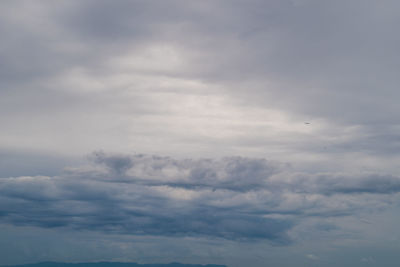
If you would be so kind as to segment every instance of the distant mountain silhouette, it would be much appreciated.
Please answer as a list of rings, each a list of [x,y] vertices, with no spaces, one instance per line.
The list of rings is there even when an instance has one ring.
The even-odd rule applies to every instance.
[[[134,263],[112,262],[99,262],[77,263],[72,263],[50,262],[43,262],[39,263],[32,264],[14,265],[8,265],[2,267],[228,267],[224,265],[219,265],[209,264],[205,265],[197,264],[183,264],[174,262],[167,264],[142,264]]]

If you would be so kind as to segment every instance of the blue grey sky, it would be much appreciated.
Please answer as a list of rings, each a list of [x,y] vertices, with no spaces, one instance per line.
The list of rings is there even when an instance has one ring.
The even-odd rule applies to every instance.
[[[0,6],[0,265],[53,261],[77,262],[106,260],[110,261],[210,263],[227,265],[231,267],[292,266],[396,266],[399,261],[400,141],[400,92],[398,88],[400,5],[399,1],[339,0],[192,1],[79,0],[3,0]]]

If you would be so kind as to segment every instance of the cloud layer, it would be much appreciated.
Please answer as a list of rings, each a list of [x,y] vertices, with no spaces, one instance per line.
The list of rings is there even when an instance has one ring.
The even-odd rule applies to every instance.
[[[372,1],[358,0],[250,0],[192,1],[176,0],[154,1],[117,0],[13,1],[0,1],[0,235],[9,237],[0,242],[0,252],[0,263],[32,259],[45,259],[59,235],[63,235],[56,258],[92,260],[87,255],[126,255],[142,259],[152,251],[154,255],[186,255],[191,246],[191,257],[206,259],[211,255],[223,255],[235,266],[250,266],[244,259],[246,254],[253,266],[288,266],[298,265],[355,266],[366,263],[390,266],[400,260],[385,261],[369,252],[399,247],[400,237],[396,235],[400,184],[400,136],[398,76],[400,4],[393,0]],[[92,234],[105,245],[103,249],[94,249],[83,239]],[[368,249],[364,256],[355,250],[369,242],[379,249]],[[82,165],[82,156],[92,151],[104,151],[90,154],[90,163]],[[329,263],[325,259],[340,247],[340,255]],[[36,246],[35,241],[47,239],[42,234],[54,240],[43,246]],[[30,246],[24,247],[25,233],[34,235]],[[356,260],[338,263],[337,259],[347,259],[356,255]],[[64,252],[64,247],[79,248],[69,254]],[[282,251],[272,245],[286,245]],[[208,242],[216,242],[210,250]],[[121,243],[122,236],[130,240]],[[19,256],[22,250],[28,257]]]
[[[388,0],[377,3],[361,1],[249,1],[204,1],[195,4],[182,1],[163,2],[117,1],[65,1],[54,3],[42,1],[33,4],[28,1],[2,3],[0,35],[5,37],[0,54],[3,65],[1,69],[0,110],[5,115],[0,118],[3,131],[0,141],[1,149],[21,153],[61,154],[75,157],[99,149],[121,153],[139,152],[191,158],[194,154],[205,157],[237,155],[273,158],[283,161],[318,161],[323,168],[349,168],[348,159],[352,159],[352,166],[377,171],[390,168],[399,171],[391,162],[397,160],[398,136],[397,74],[394,70],[397,62],[397,15],[398,3]]]
[[[359,214],[368,211],[376,212],[390,205],[392,196],[400,191],[400,178],[392,176],[366,175],[353,176],[333,173],[316,174],[298,173],[293,171],[286,165],[261,159],[238,157],[216,159],[180,160],[167,157],[140,155],[110,155],[98,151],[90,156],[93,164],[76,168],[70,168],[58,176],[51,177],[41,176],[0,178],[1,203],[0,208],[0,217],[2,222],[14,225],[42,227],[46,228],[65,227],[70,229],[98,231],[104,233],[157,236],[200,237],[208,237],[232,240],[269,240],[277,244],[284,244],[292,241],[288,233],[298,222],[311,217],[319,217],[323,218]]]

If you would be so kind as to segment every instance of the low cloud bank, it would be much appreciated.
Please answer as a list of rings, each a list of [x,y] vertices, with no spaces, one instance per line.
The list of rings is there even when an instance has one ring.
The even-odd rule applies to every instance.
[[[75,168],[69,168],[61,174],[53,177],[44,176],[0,178],[0,221],[7,224],[34,226],[46,228],[63,227],[79,230],[89,230],[121,234],[160,236],[189,236],[219,238],[231,240],[268,240],[277,244],[287,244],[291,242],[288,232],[301,220],[308,217],[349,216],[368,210],[378,210],[390,204],[391,196],[400,191],[400,177],[373,174],[357,175],[332,173],[312,174],[294,172],[287,165],[262,159],[235,157],[216,159],[186,159],[180,160],[167,157],[144,155],[110,155],[98,151],[90,156],[91,164]]]

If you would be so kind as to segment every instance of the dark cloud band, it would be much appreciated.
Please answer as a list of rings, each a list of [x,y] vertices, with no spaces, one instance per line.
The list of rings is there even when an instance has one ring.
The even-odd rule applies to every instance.
[[[400,191],[400,179],[396,177],[366,176],[357,178],[332,174],[317,175],[292,173],[281,164],[259,159],[236,157],[217,159],[179,160],[167,157],[140,155],[108,155],[102,152],[96,152],[91,157],[94,166],[71,169],[62,175],[51,177],[20,177],[0,179],[0,217],[2,222],[18,225],[28,225],[48,228],[61,227],[123,234],[165,236],[203,236],[235,240],[245,240],[264,239],[283,244],[291,241],[286,232],[295,225],[297,220],[309,216],[343,216],[362,210],[362,204],[354,205],[351,199],[355,196],[361,200],[365,197],[362,193],[373,194],[392,194]],[[347,200],[346,195],[352,196]]]

